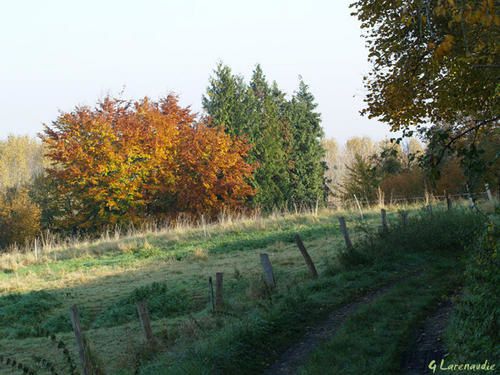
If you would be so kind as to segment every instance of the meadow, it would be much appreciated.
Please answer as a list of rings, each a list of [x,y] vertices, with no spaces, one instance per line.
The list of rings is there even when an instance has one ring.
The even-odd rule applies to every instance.
[[[363,221],[357,211],[338,211],[323,209],[318,212],[275,214],[268,217],[235,218],[225,217],[217,223],[194,226],[183,225],[120,236],[104,236],[99,241],[68,244],[34,254],[4,254],[0,258],[0,354],[37,370],[38,374],[55,373],[36,364],[44,361],[58,369],[56,373],[68,373],[68,365],[56,342],[46,336],[53,334],[67,346],[77,364],[78,356],[68,310],[75,303],[80,311],[81,322],[97,367],[106,374],[167,374],[260,373],[278,359],[283,350],[300,338],[311,324],[325,318],[329,312],[370,292],[394,284],[388,292],[353,315],[331,342],[324,342],[301,368],[303,374],[319,373],[333,363],[344,373],[359,373],[374,356],[381,359],[370,365],[373,371],[396,371],[412,329],[434,304],[463,282],[463,271],[468,257],[466,249],[483,226],[481,216],[460,208],[447,212],[443,206],[434,206],[432,216],[426,209],[411,206],[408,225],[403,226],[396,208],[388,208],[389,233],[379,235],[380,209],[365,211]],[[146,299],[158,345],[153,349],[147,348],[136,311],[136,303]],[[224,310],[214,314],[209,299],[208,278],[218,272],[224,272]],[[263,281],[259,253],[267,253],[273,265],[277,286],[271,291]],[[295,233],[300,234],[320,276],[312,279],[294,240]],[[338,216],[345,216],[355,248],[347,252],[338,224]],[[2,374],[23,373],[3,365]],[[378,332],[365,340],[371,330]]]

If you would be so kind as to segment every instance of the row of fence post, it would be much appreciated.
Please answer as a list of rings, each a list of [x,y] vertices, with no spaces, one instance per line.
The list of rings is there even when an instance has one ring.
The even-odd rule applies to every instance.
[[[353,199],[342,200],[341,202],[337,202],[333,205],[337,207],[339,203],[344,208],[346,205],[355,206],[360,212],[361,217],[363,218],[362,207],[362,203],[365,202],[365,206],[381,205],[382,207],[387,204],[391,205],[399,203],[409,203],[411,202],[416,203],[424,201],[428,202],[429,196],[434,200],[438,200],[442,198],[448,200],[451,194],[445,191],[444,195],[434,195],[413,197],[405,197],[391,198],[388,202],[384,201],[383,203],[379,200],[369,200],[366,198],[361,198],[354,194],[353,195]],[[465,193],[455,194],[451,196],[458,197],[467,199],[471,205],[474,200],[473,196],[484,196],[485,194],[488,201],[495,201],[499,196],[495,197],[490,188],[488,183],[484,183],[485,190],[477,193],[471,193],[467,184],[465,187]]]
[[[84,334],[81,327],[78,309],[76,305],[73,305],[70,310],[73,329],[75,336],[84,375],[90,375],[92,366]],[[223,272],[217,272],[215,276],[215,292],[211,275],[208,280],[209,298],[213,313],[222,312],[224,307],[223,288]],[[141,301],[136,304],[139,320],[141,324],[147,345],[152,348],[156,346],[157,342],[153,334],[151,323],[146,301]],[[267,253],[260,253],[260,261],[263,271],[263,280],[268,288],[273,289],[276,287],[276,280],[271,262]],[[304,260],[312,278],[318,278],[318,273],[313,261],[306,248],[299,234],[295,234],[294,240]],[[349,233],[345,218],[341,215],[338,219],[340,230],[344,238],[346,249],[351,250],[353,246]],[[381,209],[381,223],[380,230],[381,234],[385,234],[389,232],[389,228],[387,218],[387,213],[385,209]],[[401,225],[408,226],[408,211],[400,211]],[[447,195],[447,210],[451,210],[452,206],[450,198]],[[429,205],[425,208],[432,217],[432,205]]]

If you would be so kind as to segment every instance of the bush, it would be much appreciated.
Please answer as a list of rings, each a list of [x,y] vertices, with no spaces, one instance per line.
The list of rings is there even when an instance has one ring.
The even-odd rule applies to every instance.
[[[456,209],[451,211],[435,211],[433,215],[423,213],[409,218],[407,226],[397,225],[384,235],[382,240],[375,234],[367,234],[364,240],[357,244],[353,250],[340,253],[339,262],[346,267],[369,264],[382,255],[397,252],[431,252],[437,255],[451,253],[459,255],[472,244],[484,229],[484,217],[469,210]]]
[[[15,244],[23,244],[27,241],[34,239],[40,230],[40,225],[41,211],[37,205],[32,202],[26,189],[19,189],[15,190],[11,190],[6,193],[0,194],[0,249]]]
[[[39,327],[54,309],[61,306],[61,302],[56,295],[45,291],[34,291],[26,294],[12,294],[0,297],[0,337],[5,338],[23,338],[33,336],[40,336],[35,327]]]

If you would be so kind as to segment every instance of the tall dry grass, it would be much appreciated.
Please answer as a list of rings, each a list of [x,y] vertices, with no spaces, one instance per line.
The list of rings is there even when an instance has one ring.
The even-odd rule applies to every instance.
[[[76,258],[97,256],[112,252],[125,253],[131,252],[138,248],[147,248],[147,237],[156,236],[161,237],[166,240],[180,240],[194,235],[208,238],[214,233],[220,233],[237,230],[262,229],[267,225],[286,219],[293,219],[301,216],[308,217],[315,217],[335,213],[363,218],[364,214],[377,211],[383,207],[389,210],[410,210],[420,208],[422,203],[431,204],[444,204],[434,197],[426,196],[422,202],[401,201],[388,204],[379,199],[374,205],[362,205],[355,201],[344,202],[343,204],[320,208],[319,205],[308,208],[295,207],[291,210],[276,209],[265,215],[259,210],[255,210],[249,213],[239,213],[221,212],[217,219],[210,222],[202,215],[197,220],[181,215],[171,222],[145,222],[139,226],[131,225],[127,227],[118,226],[104,230],[98,237],[82,235],[64,237],[49,231],[44,231],[35,240],[26,243],[22,246],[14,245],[0,253],[0,270],[15,271],[25,266],[37,263],[41,264]],[[455,204],[466,205],[467,201],[462,199]]]

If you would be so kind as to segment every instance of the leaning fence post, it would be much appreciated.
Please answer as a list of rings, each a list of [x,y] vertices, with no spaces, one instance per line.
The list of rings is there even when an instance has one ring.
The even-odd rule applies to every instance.
[[[266,285],[270,288],[274,288],[276,284],[274,275],[272,267],[268,254],[264,253],[261,253],[260,256],[261,265],[262,265],[264,273],[264,278]]]
[[[357,205],[358,209],[360,213],[361,219],[363,220],[364,218],[361,206],[359,201],[356,195],[357,194],[353,194],[355,201]]]
[[[146,340],[147,344],[151,347],[155,347],[155,339],[152,331],[149,313],[147,307],[146,301],[141,301],[136,304],[139,317],[141,324]]]
[[[318,274],[314,264],[305,247],[299,234],[295,234],[295,240],[298,247],[300,251],[313,278],[317,278]]]
[[[383,233],[387,233],[388,231],[388,226],[387,221],[386,210],[382,208],[381,211],[382,230]]]
[[[485,183],[485,187],[488,199],[490,202],[493,201],[493,197],[488,183]]]
[[[340,227],[340,229],[344,237],[345,242],[348,249],[352,249],[353,246],[349,235],[345,220],[345,218],[341,216],[338,219]]]
[[[223,308],[223,273],[221,272],[217,272],[216,274],[216,278],[215,299],[215,310],[220,312]]]
[[[90,361],[85,343],[85,338],[83,333],[81,327],[78,309],[76,305],[72,305],[70,309],[70,313],[73,329],[75,336],[79,354],[83,370],[83,375],[91,375],[92,370]]]

